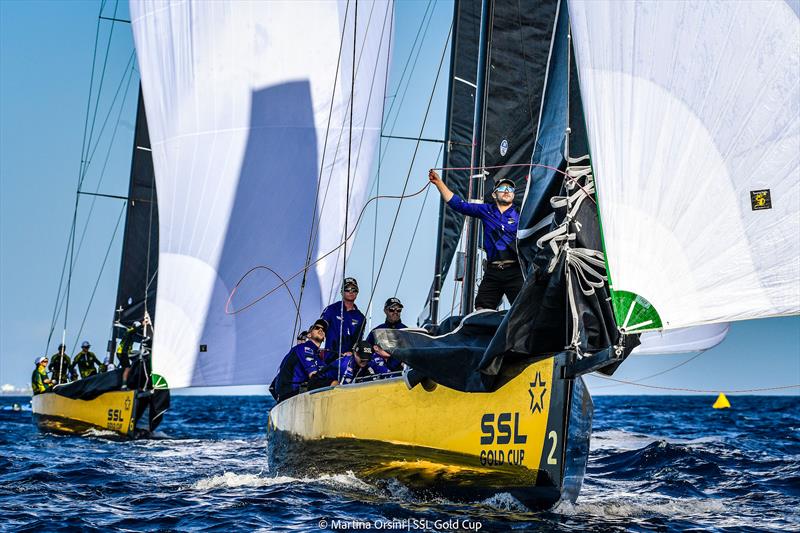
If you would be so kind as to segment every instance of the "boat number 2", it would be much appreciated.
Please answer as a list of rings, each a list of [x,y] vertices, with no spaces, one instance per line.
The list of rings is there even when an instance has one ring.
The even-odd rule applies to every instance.
[[[548,433],[548,438],[552,440],[552,444],[547,460],[547,464],[551,464],[553,465],[557,464],[557,458],[555,457],[555,453],[557,446],[558,435],[556,431],[553,430]]]
[[[121,414],[121,410],[117,409],[108,409],[108,421],[122,421],[123,419]]]

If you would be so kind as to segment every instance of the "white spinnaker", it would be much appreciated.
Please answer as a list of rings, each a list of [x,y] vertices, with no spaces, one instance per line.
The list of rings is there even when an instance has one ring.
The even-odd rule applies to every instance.
[[[632,293],[651,302],[666,330],[700,324],[800,313],[800,27],[797,5],[779,1],[569,1],[574,47],[598,193],[607,262],[618,308],[619,294]],[[770,190],[771,209],[752,210],[751,192]],[[635,311],[632,306],[616,309],[619,325],[636,326],[626,311]]]
[[[349,115],[353,61],[353,4],[345,1],[274,1],[264,2],[194,2],[132,1],[131,15],[149,127],[158,194],[160,245],[153,366],[171,387],[268,383],[291,344],[302,273],[281,287],[281,282],[304,268],[314,213],[317,219],[312,261],[340,245],[343,237],[347,183]],[[366,200],[368,178],[380,130],[392,12],[390,1],[359,4],[357,35],[349,214],[350,231]],[[341,282],[341,249],[308,270],[299,324],[305,327],[320,314],[331,288]],[[226,311],[226,302],[236,283],[249,269],[263,264],[241,283],[228,308],[228,312],[240,309],[274,287],[281,288],[249,308],[233,315]]]

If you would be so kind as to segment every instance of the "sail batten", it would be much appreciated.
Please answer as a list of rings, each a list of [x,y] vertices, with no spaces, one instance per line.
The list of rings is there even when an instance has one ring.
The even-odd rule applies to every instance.
[[[786,2],[592,2],[569,0],[571,24],[594,169],[616,322],[630,333],[800,313],[800,54],[800,22],[796,11]]]

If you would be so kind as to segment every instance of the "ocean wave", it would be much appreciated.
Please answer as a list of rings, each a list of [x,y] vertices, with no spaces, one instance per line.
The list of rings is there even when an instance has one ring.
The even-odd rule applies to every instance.
[[[194,490],[212,490],[225,488],[260,487],[265,487],[294,484],[318,484],[362,490],[373,492],[376,488],[356,477],[353,473],[328,475],[324,474],[317,477],[298,478],[287,476],[268,476],[261,473],[255,474],[238,474],[234,472],[225,472],[225,473],[196,481],[190,488]]]
[[[584,516],[628,518],[651,516],[655,514],[672,518],[681,517],[688,517],[716,513],[731,512],[729,508],[724,501],[716,499],[698,499],[690,498],[660,499],[653,501],[641,501],[641,495],[636,493],[626,494],[615,493],[612,501],[596,502],[589,501],[576,503],[562,502],[554,509],[555,513],[567,516]]]
[[[622,430],[607,430],[598,432],[592,434],[590,443],[591,451],[608,449],[619,450],[635,450],[643,448],[655,442],[663,441],[670,444],[693,445],[699,445],[715,443],[721,443],[725,441],[725,437],[719,436],[705,436],[693,439],[688,439],[672,438],[664,436],[658,436],[641,433],[635,433]]]

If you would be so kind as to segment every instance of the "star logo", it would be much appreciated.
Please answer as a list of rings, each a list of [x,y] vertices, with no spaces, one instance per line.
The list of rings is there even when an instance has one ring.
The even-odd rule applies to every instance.
[[[547,391],[546,384],[542,379],[540,372],[537,371],[535,378],[530,384],[529,394],[531,398],[530,409],[532,413],[543,412],[545,397]]]
[[[131,405],[131,401],[130,398],[126,398],[124,404],[125,410],[130,410]]]

